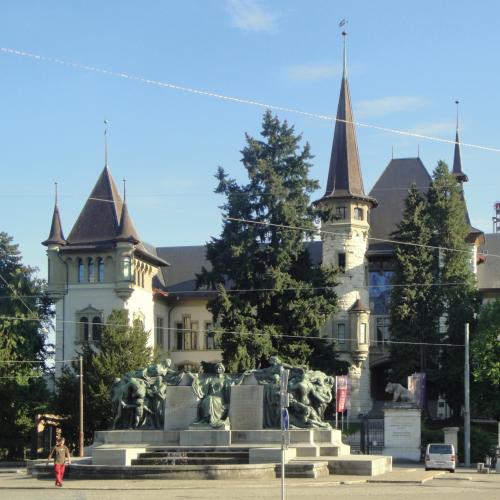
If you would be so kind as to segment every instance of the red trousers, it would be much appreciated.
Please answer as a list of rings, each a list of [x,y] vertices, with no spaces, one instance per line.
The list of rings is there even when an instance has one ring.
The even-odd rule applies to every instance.
[[[55,481],[56,485],[58,484],[62,484],[62,482],[65,470],[65,464],[54,464],[55,477]]]

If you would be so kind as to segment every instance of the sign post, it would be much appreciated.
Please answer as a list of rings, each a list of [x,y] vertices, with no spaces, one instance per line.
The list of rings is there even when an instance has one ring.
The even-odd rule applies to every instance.
[[[282,367],[280,369],[280,405],[281,409],[280,413],[281,417],[281,471],[281,500],[285,500],[285,450],[287,449],[289,442],[289,417],[288,408],[289,404],[288,389],[289,370]]]

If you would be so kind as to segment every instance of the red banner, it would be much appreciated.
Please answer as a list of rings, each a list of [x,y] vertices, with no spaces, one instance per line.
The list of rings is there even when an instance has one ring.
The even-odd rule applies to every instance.
[[[350,408],[349,396],[349,385],[348,376],[336,376],[336,411],[339,413],[343,413]]]

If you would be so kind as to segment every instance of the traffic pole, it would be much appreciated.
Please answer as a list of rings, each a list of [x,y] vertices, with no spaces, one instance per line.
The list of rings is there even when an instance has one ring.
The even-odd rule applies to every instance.
[[[469,323],[465,323],[465,354],[464,377],[464,463],[465,467],[470,467],[470,377],[469,354]]]
[[[84,456],[84,440],[83,417],[83,362],[83,358],[81,355],[79,358],[79,365],[80,399],[80,411],[79,434],[79,456],[82,457]]]

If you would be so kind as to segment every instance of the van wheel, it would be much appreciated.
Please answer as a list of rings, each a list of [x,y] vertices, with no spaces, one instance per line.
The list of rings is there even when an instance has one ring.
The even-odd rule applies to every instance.
[[[425,470],[425,471],[429,471],[430,469],[426,467]]]
[[[450,469],[449,473],[450,472],[451,473],[455,473],[455,469]]]

